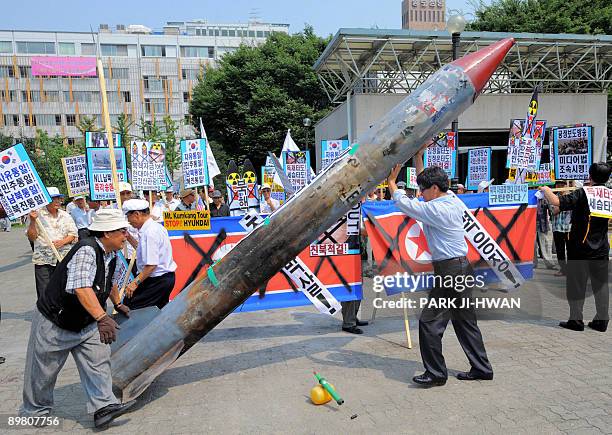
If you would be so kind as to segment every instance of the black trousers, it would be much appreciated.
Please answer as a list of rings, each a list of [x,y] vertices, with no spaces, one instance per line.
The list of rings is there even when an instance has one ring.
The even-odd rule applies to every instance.
[[[175,272],[170,272],[157,277],[150,277],[144,280],[136,289],[131,298],[125,298],[123,303],[131,309],[137,309],[152,306],[156,306],[161,309],[167,304],[171,293],[175,283]]]
[[[455,307],[461,307],[465,298],[470,299],[471,288],[458,293],[454,288],[434,287],[429,294],[429,302],[435,299],[438,304],[438,307],[424,307],[419,322],[419,342],[421,355],[426,372],[437,378],[447,378],[448,374],[442,350],[442,338],[450,319],[459,342],[470,363],[472,372],[488,375],[494,373],[487,356],[481,332],[478,326],[474,308],[450,308],[441,306],[441,302],[455,299]],[[438,262],[434,262],[434,271],[436,276],[441,276],[444,283],[444,277],[449,276],[472,275],[472,269],[466,257],[458,257],[453,259]]]
[[[352,301],[341,302],[343,322],[342,327],[346,328],[348,327],[352,327],[356,326],[357,318],[357,314],[360,308],[361,300],[356,300]]]
[[[583,308],[585,300],[587,282],[590,278],[596,307],[596,313],[595,320],[609,320],[609,296],[608,279],[609,259],[581,260],[574,260],[570,259],[567,264],[566,292],[570,310],[570,320],[583,320]]]
[[[50,278],[56,267],[57,266],[45,265],[34,265],[35,271],[35,280],[36,286],[37,298],[40,298],[41,295],[45,290],[50,280]]]
[[[555,247],[557,257],[560,268],[560,272],[566,274],[567,263],[566,259],[567,237],[568,233],[563,232],[553,231],[553,236]]]

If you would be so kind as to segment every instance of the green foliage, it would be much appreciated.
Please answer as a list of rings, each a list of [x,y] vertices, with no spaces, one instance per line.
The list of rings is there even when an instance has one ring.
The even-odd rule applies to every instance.
[[[166,164],[171,177],[172,179],[174,176],[174,171],[178,169],[181,163],[180,154],[177,144],[177,134],[179,127],[178,123],[169,116],[167,114],[163,119],[164,128],[162,142],[166,143]]]
[[[496,0],[489,5],[481,1],[474,5],[476,19],[468,25],[467,30],[480,31],[515,32],[589,34],[612,34],[612,2],[608,0]]]
[[[95,117],[91,116],[84,115],[79,117],[79,122],[76,127],[81,133],[84,141],[85,139],[85,133],[89,131],[89,132],[93,132],[100,131],[96,124]]]
[[[122,112],[117,119],[117,124],[113,128],[115,132],[121,135],[121,139],[123,144],[127,147],[127,144],[131,143],[132,138],[130,134],[130,130],[134,124],[134,122],[130,120],[129,116]]]
[[[330,111],[330,103],[313,70],[312,66],[324,49],[329,40],[315,36],[311,27],[306,27],[303,33],[288,35],[281,33],[273,33],[264,44],[258,47],[241,46],[236,52],[223,56],[217,69],[208,69],[204,77],[194,89],[190,110],[194,124],[198,126],[200,116],[204,121],[209,139],[222,147],[228,157],[241,161],[246,157],[250,158],[256,166],[264,163],[267,151],[279,152],[287,130],[291,128],[293,138],[301,148],[306,148],[307,129],[301,124],[304,118],[309,117],[314,125]],[[315,136],[311,126],[310,140]]]

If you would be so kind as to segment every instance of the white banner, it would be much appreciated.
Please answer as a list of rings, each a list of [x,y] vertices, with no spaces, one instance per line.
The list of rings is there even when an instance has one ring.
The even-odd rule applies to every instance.
[[[482,226],[482,225],[462,201],[455,197],[456,201],[460,203],[463,209],[463,219],[465,235],[468,240],[479,253],[481,258],[485,260],[500,280],[503,286],[509,290],[514,290],[521,286],[525,280],[514,264],[507,256],[494,239]]]
[[[79,156],[67,157],[61,159],[68,191],[68,196],[73,197],[81,195],[87,195],[89,191],[89,186],[87,178],[87,168],[85,155],[77,155]]]
[[[587,197],[591,216],[594,216],[611,219],[612,217],[612,190],[604,186],[585,186],[583,188]]]
[[[158,142],[147,142],[133,141],[130,146],[131,161],[132,171],[131,176],[132,186],[134,190],[157,190],[155,191],[165,190],[167,183],[165,164],[166,147],[164,143]]]

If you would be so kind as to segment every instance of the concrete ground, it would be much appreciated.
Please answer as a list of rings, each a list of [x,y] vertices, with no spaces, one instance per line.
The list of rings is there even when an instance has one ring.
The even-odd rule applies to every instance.
[[[490,312],[480,315],[480,324],[495,373],[494,381],[462,382],[450,377],[447,386],[426,390],[415,387],[409,379],[422,372],[418,343],[418,313],[410,311],[413,348],[407,350],[402,310],[378,309],[375,322],[365,328],[365,335],[357,336],[340,332],[340,321],[318,314],[312,306],[232,315],[164,373],[140,398],[136,410],[116,420],[105,432],[121,434],[224,433],[508,433],[612,433],[612,331],[603,334],[589,330],[580,333],[561,329],[556,325],[569,312],[563,297],[565,279],[554,277],[552,271],[538,270],[535,278],[520,290],[521,308],[509,312]],[[27,341],[35,300],[34,278],[29,249],[21,228],[0,235],[0,300],[2,304],[2,322],[0,326],[0,355],[7,359],[0,367],[0,433],[6,432],[8,417],[14,416],[20,403]],[[55,415],[61,418],[60,428],[22,429],[18,433],[92,432],[94,419],[86,413],[84,396],[75,365],[70,357],[59,377],[55,392]],[[315,385],[312,370],[317,370],[333,383],[346,402],[341,406],[331,403],[316,407],[309,402],[309,390]],[[444,338],[444,352],[451,375],[469,366],[450,326]],[[367,289],[361,319],[371,318],[374,293]],[[595,307],[591,296],[585,304],[585,319],[591,319]],[[367,279],[366,288],[371,289],[372,281]]]

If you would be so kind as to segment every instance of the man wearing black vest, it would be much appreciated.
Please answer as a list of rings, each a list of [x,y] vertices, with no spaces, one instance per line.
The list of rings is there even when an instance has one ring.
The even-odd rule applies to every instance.
[[[583,309],[588,281],[590,279],[596,307],[596,314],[594,319],[586,325],[595,331],[606,332],[609,321],[609,295],[608,278],[610,245],[608,239],[608,219],[596,216],[591,216],[588,198],[584,188],[576,189],[570,194],[557,197],[548,186],[539,188],[552,206],[557,208],[554,212],[572,211],[571,222],[571,228],[567,242],[566,293],[570,310],[569,320],[560,322],[559,326],[576,331],[584,331]],[[604,186],[610,177],[611,169],[606,163],[600,162],[591,164],[589,171],[590,186]]]
[[[24,377],[23,402],[19,415],[37,417],[49,415],[53,406],[53,391],[57,377],[71,352],[76,363],[87,398],[88,413],[94,413],[95,427],[101,427],[126,412],[135,402],[120,403],[113,393],[110,360],[110,344],[116,340],[118,325],[106,312],[106,303],[109,296],[116,310],[129,317],[129,309],[120,303],[117,283],[120,277],[116,271],[116,251],[120,250],[126,238],[128,223],[120,210],[112,209],[99,210],[89,228],[92,237],[79,241],[56,267],[44,292],[39,295],[32,323],[27,353]]]

